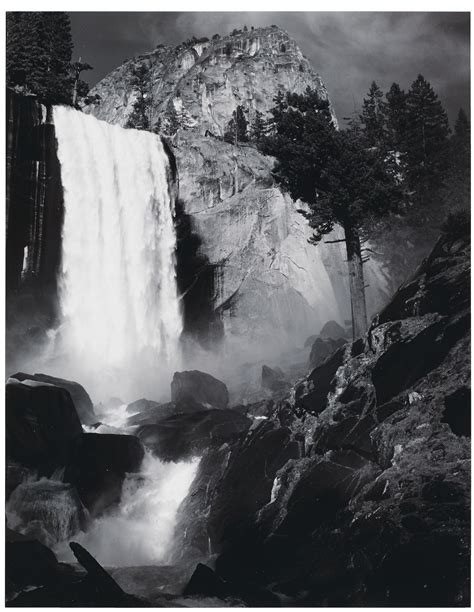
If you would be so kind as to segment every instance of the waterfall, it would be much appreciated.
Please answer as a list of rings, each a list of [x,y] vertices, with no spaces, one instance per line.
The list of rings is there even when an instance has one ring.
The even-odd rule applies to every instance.
[[[175,258],[176,239],[173,220],[174,204],[168,181],[169,168],[167,156],[159,137],[148,132],[123,129],[66,107],[54,107],[54,119],[64,194],[64,221],[62,239],[62,261],[60,273],[60,310],[61,324],[55,340],[55,351],[60,357],[54,367],[62,373],[80,380],[94,392],[105,397],[121,395],[136,400],[134,393],[156,397],[160,383],[169,385],[170,375],[175,368],[182,323],[176,285]]]

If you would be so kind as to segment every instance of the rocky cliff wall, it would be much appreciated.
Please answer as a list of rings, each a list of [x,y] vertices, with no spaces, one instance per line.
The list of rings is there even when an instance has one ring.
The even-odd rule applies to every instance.
[[[176,556],[209,560],[210,554],[217,574],[214,582],[201,582],[198,567],[189,588],[207,596],[239,593],[245,597],[266,596],[266,605],[272,605],[270,596],[277,596],[281,606],[469,606],[470,528],[470,246],[469,227],[459,228],[451,235],[445,234],[411,279],[402,286],[365,336],[340,348],[298,382],[283,399],[265,400],[246,406],[246,417],[258,419],[239,442],[206,452],[189,495],[181,507]]]
[[[18,95],[11,90],[7,90],[6,105],[6,285],[7,362],[12,355],[28,349],[29,343],[44,340],[46,330],[52,326],[56,317],[57,295],[57,274],[60,262],[63,201],[59,162],[57,158],[54,127],[51,121],[50,110],[37,102],[35,98]]]
[[[6,206],[7,252],[7,286],[12,289],[16,289],[25,284],[33,284],[38,280],[43,286],[55,283],[60,251],[60,237],[63,209],[62,192],[59,163],[56,154],[55,135],[49,109],[37,102],[35,98],[18,95],[11,90],[7,90]]]
[[[329,98],[324,83],[301,52],[296,43],[286,32],[274,26],[221,37],[204,42],[183,44],[174,48],[160,45],[152,52],[127,60],[92,89],[91,96],[98,95],[101,100],[83,109],[101,119],[124,126],[132,110],[135,94],[132,82],[132,71],[139,66],[147,66],[150,76],[150,95],[152,99],[151,121],[153,125],[158,119],[166,120],[173,107],[183,128],[204,135],[209,132],[217,136],[223,136],[226,127],[237,105],[243,106],[248,121],[252,123],[256,111],[267,112],[273,105],[273,99],[279,91],[289,91],[302,92],[309,86],[317,89],[323,99]]]

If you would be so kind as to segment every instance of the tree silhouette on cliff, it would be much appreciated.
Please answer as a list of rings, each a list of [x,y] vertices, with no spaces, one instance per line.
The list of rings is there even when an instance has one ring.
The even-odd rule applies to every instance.
[[[320,98],[317,91],[308,88],[304,94],[289,93],[275,97],[275,105],[270,112],[272,116],[271,134],[263,139],[260,146],[264,152],[276,158],[273,174],[277,181],[295,200],[300,199],[308,205],[308,210],[302,211],[314,231],[313,242],[318,242],[337,225],[344,229],[344,240],[347,254],[354,338],[363,335],[367,328],[367,317],[361,241],[366,237],[374,220],[399,209],[402,201],[402,190],[397,177],[397,169],[392,157],[381,155],[379,150],[358,123],[353,120],[348,129],[339,131],[335,128],[328,101]]]

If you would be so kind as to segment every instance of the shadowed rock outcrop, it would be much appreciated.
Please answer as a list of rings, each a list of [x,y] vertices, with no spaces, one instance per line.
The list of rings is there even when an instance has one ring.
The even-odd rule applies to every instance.
[[[386,309],[374,321],[366,337],[340,348],[296,386],[288,397],[278,402],[267,422],[249,431],[244,441],[228,448],[225,468],[201,498],[201,514],[209,513],[208,529],[213,552],[220,552],[215,567],[219,578],[234,585],[269,588],[285,600],[308,606],[448,606],[469,605],[470,430],[469,408],[470,368],[469,361],[470,339],[469,296],[470,243],[468,235],[453,242],[444,236],[411,280],[402,286]],[[267,434],[279,440],[268,456],[261,446]],[[263,461],[263,472],[256,467]]]
[[[51,384],[68,391],[74,404],[75,409],[82,424],[90,425],[97,422],[97,417],[94,412],[92,401],[83,386],[76,382],[63,379],[43,374],[37,374],[31,375],[20,372],[13,375],[12,378],[22,381],[29,380]]]

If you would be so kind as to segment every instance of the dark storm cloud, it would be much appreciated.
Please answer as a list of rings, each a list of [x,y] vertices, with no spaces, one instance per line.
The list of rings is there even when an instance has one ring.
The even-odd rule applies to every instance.
[[[215,33],[225,34],[235,28],[276,24],[289,32],[326,83],[338,117],[347,116],[360,106],[361,101],[374,79],[385,92],[395,80],[406,90],[420,72],[430,81],[453,119],[461,105],[469,112],[470,80],[470,26],[468,13],[278,13],[266,12],[240,13],[190,12],[186,13],[71,13],[76,53],[95,66],[95,70],[88,75],[91,83],[98,81],[126,58],[152,49],[159,43],[175,45],[192,36],[211,36]]]

